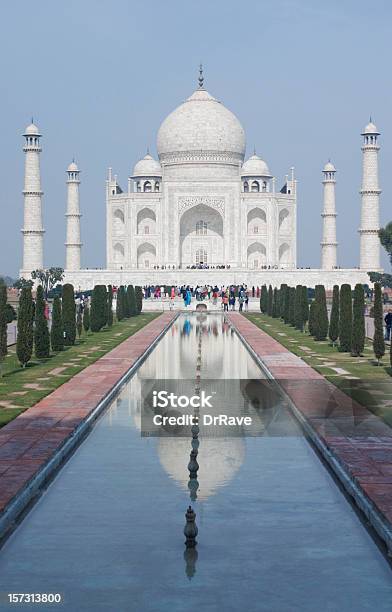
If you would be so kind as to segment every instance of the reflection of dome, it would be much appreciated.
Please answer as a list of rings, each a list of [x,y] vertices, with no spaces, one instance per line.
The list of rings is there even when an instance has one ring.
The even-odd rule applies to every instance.
[[[154,159],[148,152],[144,158],[138,161],[135,166],[133,172],[133,177],[158,177],[162,176],[162,170],[159,162]]]
[[[238,166],[243,160],[245,151],[245,133],[239,121],[234,114],[202,88],[193,93],[187,100],[173,111],[163,122],[158,130],[157,145],[160,161],[182,164],[190,161],[231,162],[236,162]]]
[[[197,499],[204,500],[216,493],[219,488],[226,485],[234,476],[244,461],[245,447],[243,438],[238,437],[230,438],[201,438],[197,460],[199,467],[197,478],[199,482],[199,488],[197,492]],[[184,490],[188,492],[189,473],[187,469],[191,447],[191,440],[187,438],[159,438],[158,447],[158,453],[161,465],[171,478],[182,485]]]
[[[254,154],[243,164],[241,172],[241,176],[249,176],[256,177],[260,176],[264,177],[272,177],[269,169],[265,161],[261,159],[258,155]]]

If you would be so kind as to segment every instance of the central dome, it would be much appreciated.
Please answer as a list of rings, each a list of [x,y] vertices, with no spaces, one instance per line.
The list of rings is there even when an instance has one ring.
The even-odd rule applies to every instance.
[[[201,162],[236,165],[237,167],[242,164],[245,152],[245,133],[239,121],[234,114],[202,88],[198,88],[183,104],[178,107],[164,120],[159,129],[157,139],[157,147],[159,158],[162,164],[179,164]]]

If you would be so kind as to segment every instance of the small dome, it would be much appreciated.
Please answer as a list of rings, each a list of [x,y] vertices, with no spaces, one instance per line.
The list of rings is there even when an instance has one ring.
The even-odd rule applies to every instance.
[[[241,172],[241,176],[255,176],[272,177],[269,169],[265,161],[261,159],[258,155],[254,154],[243,164]]]
[[[370,120],[370,121],[366,126],[362,134],[363,135],[371,134],[374,135],[379,135],[379,133],[375,124]]]
[[[148,152],[144,158],[138,161],[135,166],[133,172],[133,177],[158,177],[162,176],[162,169],[160,163],[153,158]]]
[[[336,170],[336,169],[333,164],[329,161],[325,164],[323,171],[326,172],[335,172]]]
[[[32,122],[31,124],[27,126],[25,131],[25,135],[40,135],[39,132],[38,127]]]
[[[71,172],[75,172],[78,171],[78,167],[76,163],[73,160],[69,165],[67,169],[67,170]]]

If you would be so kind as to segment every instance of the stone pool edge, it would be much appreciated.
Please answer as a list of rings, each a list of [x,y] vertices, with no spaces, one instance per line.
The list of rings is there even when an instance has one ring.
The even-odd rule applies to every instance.
[[[340,458],[338,454],[330,449],[310,423],[304,414],[298,409],[293,400],[283,387],[279,387],[286,398],[295,417],[308,437],[336,476],[346,492],[350,496],[372,526],[375,531],[387,547],[388,556],[392,556],[392,524],[378,507],[376,501],[372,499],[370,495],[365,492],[361,486],[345,467],[344,459]],[[231,320],[231,312],[228,317],[238,337],[253,357],[258,365],[265,373],[267,377],[272,380],[277,380],[262,358],[253,348],[237,327],[235,320]],[[245,319],[258,331],[265,334],[285,351],[291,352],[249,320]],[[305,366],[315,372],[308,364]],[[236,315],[242,318],[241,315]],[[323,379],[322,375],[319,376]]]
[[[170,313],[170,318],[167,313],[163,313],[136,333],[142,332],[151,324],[162,318],[170,320],[165,324],[145,350],[141,352],[134,362],[107,391],[90,412],[80,421],[69,435],[58,446],[53,452],[49,459],[40,465],[32,477],[27,479],[24,484],[11,499],[0,513],[0,548],[4,540],[15,527],[18,521],[31,503],[39,497],[40,492],[55,474],[62,464],[66,462],[72,453],[89,432],[95,422],[113,400],[121,388],[135,372],[150,354],[178,317],[180,313]],[[107,359],[109,354],[134,337],[132,336],[87,367],[92,368],[103,359]],[[11,422],[16,423],[19,416]],[[51,393],[43,399],[50,398]],[[52,392],[58,392],[59,388]]]

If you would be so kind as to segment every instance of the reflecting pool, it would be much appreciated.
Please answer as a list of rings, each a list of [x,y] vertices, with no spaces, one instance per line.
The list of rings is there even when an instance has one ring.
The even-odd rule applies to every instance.
[[[268,410],[249,404],[252,388],[266,378],[222,315],[190,314],[179,317],[99,421],[0,551],[1,590],[8,592],[42,592],[63,593],[63,610],[164,611],[244,611],[390,610],[392,598],[391,568],[358,516],[316,454],[282,400]],[[238,400],[239,410],[253,415],[259,425],[259,436],[205,437],[200,432],[196,489],[189,486],[188,464],[192,440],[180,437],[141,437],[142,382],[157,379],[198,380],[202,381],[208,379],[238,380],[233,389],[234,404]],[[184,549],[185,511],[191,502],[199,530],[196,549]]]

